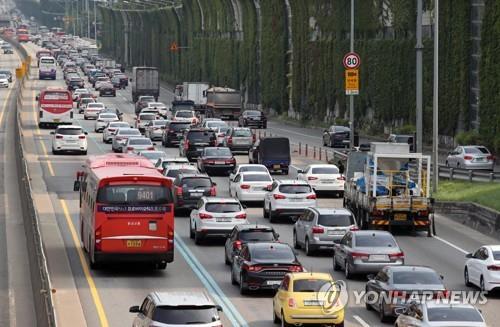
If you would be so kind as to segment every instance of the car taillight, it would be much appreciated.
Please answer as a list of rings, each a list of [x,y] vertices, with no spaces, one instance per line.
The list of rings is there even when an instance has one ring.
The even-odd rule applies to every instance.
[[[176,193],[176,195],[181,196],[182,196],[183,192],[183,191],[182,187],[177,186],[175,187]]]
[[[279,199],[285,199],[286,197],[286,196],[279,194],[273,194],[274,199],[278,200]]]
[[[233,142],[232,137],[230,137],[227,139],[227,143],[229,144],[232,144]]]
[[[63,136],[61,135],[56,135],[56,139],[63,139]]]
[[[86,139],[86,136],[85,135],[81,135],[80,134],[79,139]]]
[[[491,271],[500,271],[500,266],[496,265],[490,265],[486,267],[488,268],[487,269]]]
[[[148,147],[148,150],[155,150],[155,148],[153,147]]]
[[[320,234],[324,233],[324,228],[320,226],[313,226],[312,229],[312,233],[315,234]]]
[[[241,187],[239,188],[244,189],[250,189],[250,185],[246,184],[243,184],[239,186]]]
[[[252,140],[254,144],[256,141],[256,135],[254,134],[252,134]]]
[[[205,164],[215,164],[215,161],[214,160],[204,159],[203,162]]]
[[[238,250],[240,250],[242,245],[242,242],[238,240],[236,241],[235,241],[232,243],[233,247],[233,249]]]
[[[302,266],[296,265],[292,266],[291,266],[287,269],[291,272],[302,272],[303,270]]]
[[[360,229],[356,226],[352,226],[352,228],[351,226],[349,230],[352,231],[357,231]]]
[[[474,158],[472,156],[466,155],[465,157],[464,155],[464,160],[471,160]]]
[[[216,187],[214,186],[212,186],[210,190],[210,196],[216,196]]]
[[[404,252],[399,252],[397,253],[389,254],[389,258],[392,259],[403,259],[404,257]]]
[[[132,151],[135,149],[132,147],[127,147],[127,151]]]
[[[345,181],[345,177],[344,176],[340,176],[336,178],[338,179],[336,180],[341,180]]]
[[[495,160],[495,156],[492,155],[488,155],[490,156],[487,156],[487,160]]]
[[[237,219],[246,219],[247,216],[246,213],[241,213],[243,214],[239,214],[234,217]]]
[[[317,198],[316,194],[312,194],[310,195],[309,195],[305,198],[308,199],[316,199]]]
[[[262,266],[254,265],[243,264],[242,269],[251,272],[257,272],[262,270],[263,268]]]
[[[235,158],[232,158],[228,160],[225,160],[225,164],[235,164],[236,162]]]
[[[353,258],[354,259],[360,259],[367,260],[369,259],[369,255],[365,253],[357,252],[352,252],[351,255]]]
[[[445,291],[439,291],[433,294],[433,299],[445,299],[449,297],[450,293],[448,290],[443,290]]]
[[[288,306],[291,308],[296,308],[297,306],[295,301],[294,298],[289,298],[288,301]]]
[[[109,128],[108,127],[108,132],[115,132],[115,129]]]
[[[213,217],[212,215],[204,213],[200,213],[199,215],[200,219],[212,219]]]
[[[318,180],[318,178],[313,176],[310,176],[306,179],[311,180]]]
[[[137,123],[138,124],[142,123],[141,122],[138,118]]]
[[[102,244],[101,243],[101,239],[102,235],[101,231],[101,227],[98,227],[95,231],[95,250],[96,250],[100,251],[101,249]]]

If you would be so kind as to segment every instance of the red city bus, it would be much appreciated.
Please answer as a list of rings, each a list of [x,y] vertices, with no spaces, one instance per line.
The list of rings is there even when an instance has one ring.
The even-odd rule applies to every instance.
[[[73,101],[71,92],[62,88],[47,88],[40,93],[37,97],[39,114],[39,127],[43,127],[49,125],[68,124],[72,124],[73,114]]]
[[[78,172],[74,187],[74,191],[79,191],[80,197],[80,234],[83,245],[89,257],[92,269],[104,262],[153,262],[158,269],[165,269],[167,264],[174,261],[174,214],[172,198],[170,191],[171,181],[162,175],[158,171],[148,159],[136,155],[122,154],[107,154],[99,156],[93,156],[86,160],[83,171]]]

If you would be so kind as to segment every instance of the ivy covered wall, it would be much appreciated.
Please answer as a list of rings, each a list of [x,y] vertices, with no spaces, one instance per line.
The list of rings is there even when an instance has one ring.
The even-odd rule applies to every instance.
[[[144,64],[159,66],[164,80],[174,83],[190,80],[206,81],[216,85],[225,85],[242,90],[247,104],[259,104],[280,114],[288,114],[290,98],[294,111],[294,116],[306,121],[322,121],[346,118],[346,97],[343,90],[343,75],[342,58],[349,48],[349,24],[350,0],[181,0],[182,6],[151,9],[101,8],[103,20],[102,46],[104,52],[131,66]],[[378,133],[383,132],[380,126],[414,125],[415,109],[415,32],[416,8],[414,0],[374,0],[370,1],[356,1],[355,48],[362,58],[361,75],[361,92],[355,101],[357,124],[367,130]],[[440,134],[454,136],[459,130],[469,129],[469,78],[470,30],[469,26],[470,1],[441,0],[440,55]],[[424,54],[424,101],[425,113],[424,128],[430,131],[431,124],[429,115],[432,105],[432,41],[430,31],[426,36]],[[169,45],[175,41],[182,48],[177,52],[169,52]],[[432,0],[424,0],[426,8],[432,8]]]

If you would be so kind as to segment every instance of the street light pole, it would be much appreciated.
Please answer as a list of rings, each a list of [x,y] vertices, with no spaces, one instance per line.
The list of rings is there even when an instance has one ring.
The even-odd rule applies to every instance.
[[[96,8],[96,0],[93,0],[94,16],[94,36],[95,42],[97,45],[97,25]]]
[[[350,148],[353,149],[354,147],[354,96],[350,94],[349,99],[349,114],[350,136]],[[351,0],[350,27],[350,52],[353,53],[354,51],[354,0]]]
[[[423,0],[417,0],[417,11],[416,34],[416,101],[416,153],[423,153],[423,136],[422,123],[423,107],[422,82],[423,78],[422,75],[423,67],[422,69],[423,55],[422,28],[422,22]]]
[[[87,38],[91,39],[90,38],[90,11],[89,13],[90,8],[89,4],[89,0],[86,0],[86,6],[87,22]]]
[[[438,116],[439,111],[438,107],[439,103],[438,99],[439,93],[439,84],[438,86],[439,78],[439,18],[439,0],[434,0],[435,5],[434,12],[434,57],[433,100],[433,162],[432,166],[433,170],[433,193],[437,192],[438,186],[439,171],[438,160],[438,154],[439,134],[438,129],[439,125],[438,121],[439,115]]]

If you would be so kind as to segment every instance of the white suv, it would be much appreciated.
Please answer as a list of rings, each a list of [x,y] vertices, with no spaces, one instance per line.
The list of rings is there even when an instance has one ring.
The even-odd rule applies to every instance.
[[[332,164],[314,164],[306,167],[303,171],[299,170],[297,173],[297,179],[306,181],[315,191],[319,191],[332,192],[337,194],[342,198],[344,191],[345,177],[340,173],[338,167]]]
[[[199,201],[195,209],[192,210],[190,216],[190,238],[194,239],[196,244],[200,244],[205,237],[210,236],[227,237],[236,225],[243,224],[248,224],[247,215],[244,208],[239,201],[233,198],[207,197],[202,197]]]
[[[264,198],[263,214],[265,218],[269,218],[271,222],[275,222],[277,218],[283,216],[296,217],[302,214],[307,207],[315,207],[317,204],[316,195],[311,186],[304,181],[300,180],[275,180],[268,190]]]
[[[51,132],[52,138],[52,153],[55,155],[60,153],[64,151],[72,151],[79,152],[84,155],[87,154],[87,132],[83,131],[82,126],[70,125],[65,126],[58,126],[55,131]]]

